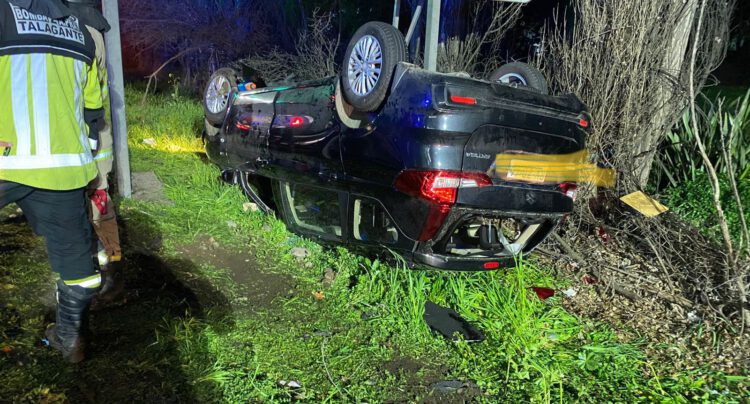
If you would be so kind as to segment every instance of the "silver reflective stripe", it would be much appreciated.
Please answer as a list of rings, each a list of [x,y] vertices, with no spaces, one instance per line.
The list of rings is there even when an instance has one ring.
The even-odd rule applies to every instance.
[[[49,105],[47,67],[45,54],[30,54],[31,70],[31,80],[33,96],[34,125],[35,139],[35,154],[41,156],[48,156],[51,154],[50,137],[50,126]]]
[[[113,155],[113,149],[111,148],[107,148],[98,152],[94,158],[95,161],[99,161],[107,159],[112,157]]]
[[[0,169],[7,170],[12,170],[16,169],[20,170],[57,168],[79,166],[83,166],[92,162],[93,160],[90,153],[84,153],[80,154],[54,154],[47,156],[10,156],[0,158]]]
[[[29,103],[28,95],[28,76],[27,72],[28,68],[27,59],[28,55],[11,55],[11,63],[12,103],[14,122],[16,133],[16,145],[14,145],[17,156],[29,156],[31,153],[31,132],[29,111],[28,107]]]
[[[83,62],[77,60],[74,61],[75,73],[76,76],[75,97],[76,119],[80,128],[80,139],[82,150],[88,150],[90,146],[88,139],[88,128],[84,121],[83,110],[83,91],[85,84],[83,73],[85,66]]]
[[[101,276],[102,275],[98,274],[84,279],[69,281],[64,281],[65,285],[72,286],[77,286],[90,289],[96,288],[101,285]]]

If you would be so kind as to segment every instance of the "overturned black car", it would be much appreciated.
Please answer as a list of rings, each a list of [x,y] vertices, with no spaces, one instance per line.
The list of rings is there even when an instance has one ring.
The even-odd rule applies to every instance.
[[[548,96],[542,74],[526,65],[512,64],[493,75],[493,81],[476,80],[465,75],[432,73],[407,63],[403,35],[385,23],[368,23],[357,32],[349,45],[340,76],[290,85],[256,88],[232,69],[219,69],[212,77],[205,93],[206,127],[204,138],[208,157],[222,169],[224,179],[237,183],[264,212],[277,213],[294,233],[368,250],[389,248],[416,265],[455,270],[484,270],[512,265],[515,256],[532,251],[572,209],[577,184],[538,181],[496,170],[495,157],[499,154],[568,154],[584,149],[589,120],[584,106],[574,95]]]

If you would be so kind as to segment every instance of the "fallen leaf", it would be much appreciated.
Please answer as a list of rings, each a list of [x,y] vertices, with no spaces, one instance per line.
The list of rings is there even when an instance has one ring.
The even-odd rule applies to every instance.
[[[6,353],[6,354],[11,352],[13,350],[8,346],[3,346],[2,351],[2,352]]]
[[[323,301],[325,298],[325,294],[321,291],[315,291],[317,292],[313,292],[313,294],[314,298],[318,301]]]

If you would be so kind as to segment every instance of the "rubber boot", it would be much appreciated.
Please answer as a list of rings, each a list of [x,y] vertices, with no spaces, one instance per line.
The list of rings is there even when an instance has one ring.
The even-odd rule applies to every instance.
[[[77,286],[66,286],[63,281],[58,281],[57,288],[57,303],[56,323],[49,325],[45,332],[46,342],[53,348],[61,352],[65,360],[71,363],[78,363],[85,359],[85,351],[86,347],[85,334],[87,326],[89,304],[97,289],[89,289]]]
[[[124,284],[119,275],[119,271],[116,270],[116,264],[110,260],[108,253],[103,247],[100,241],[98,245],[99,250],[97,254],[97,260],[99,265],[101,277],[101,287],[96,295],[94,304],[98,306],[100,304],[110,302],[117,298],[122,292],[124,288]]]

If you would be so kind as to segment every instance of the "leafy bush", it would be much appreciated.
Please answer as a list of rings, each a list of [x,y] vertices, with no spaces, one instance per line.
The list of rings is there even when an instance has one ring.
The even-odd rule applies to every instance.
[[[718,173],[727,175],[730,169],[740,181],[750,178],[750,89],[742,97],[728,100],[722,97],[713,102],[705,98],[703,108],[698,117],[699,125],[709,158],[716,166]],[[680,123],[667,134],[667,138],[656,160],[652,179],[657,188],[666,185],[674,188],[686,183],[695,183],[707,173],[699,153],[691,125],[690,111],[686,111]],[[727,159],[722,155],[725,149],[732,164],[727,164]],[[711,187],[705,182],[707,189]],[[705,197],[711,197],[708,192]]]
[[[666,202],[674,211],[697,227],[703,234],[720,242],[721,236],[717,215],[714,206],[711,186],[707,174],[703,172],[695,172],[695,179],[688,179],[677,186],[668,188],[665,192]],[[722,200],[732,236],[735,241],[739,240],[741,229],[738,207],[733,197],[731,187],[726,176],[722,176],[720,180],[721,186]],[[746,178],[738,182],[738,189],[742,199],[745,203],[744,207],[746,219],[750,221],[750,178]]]

